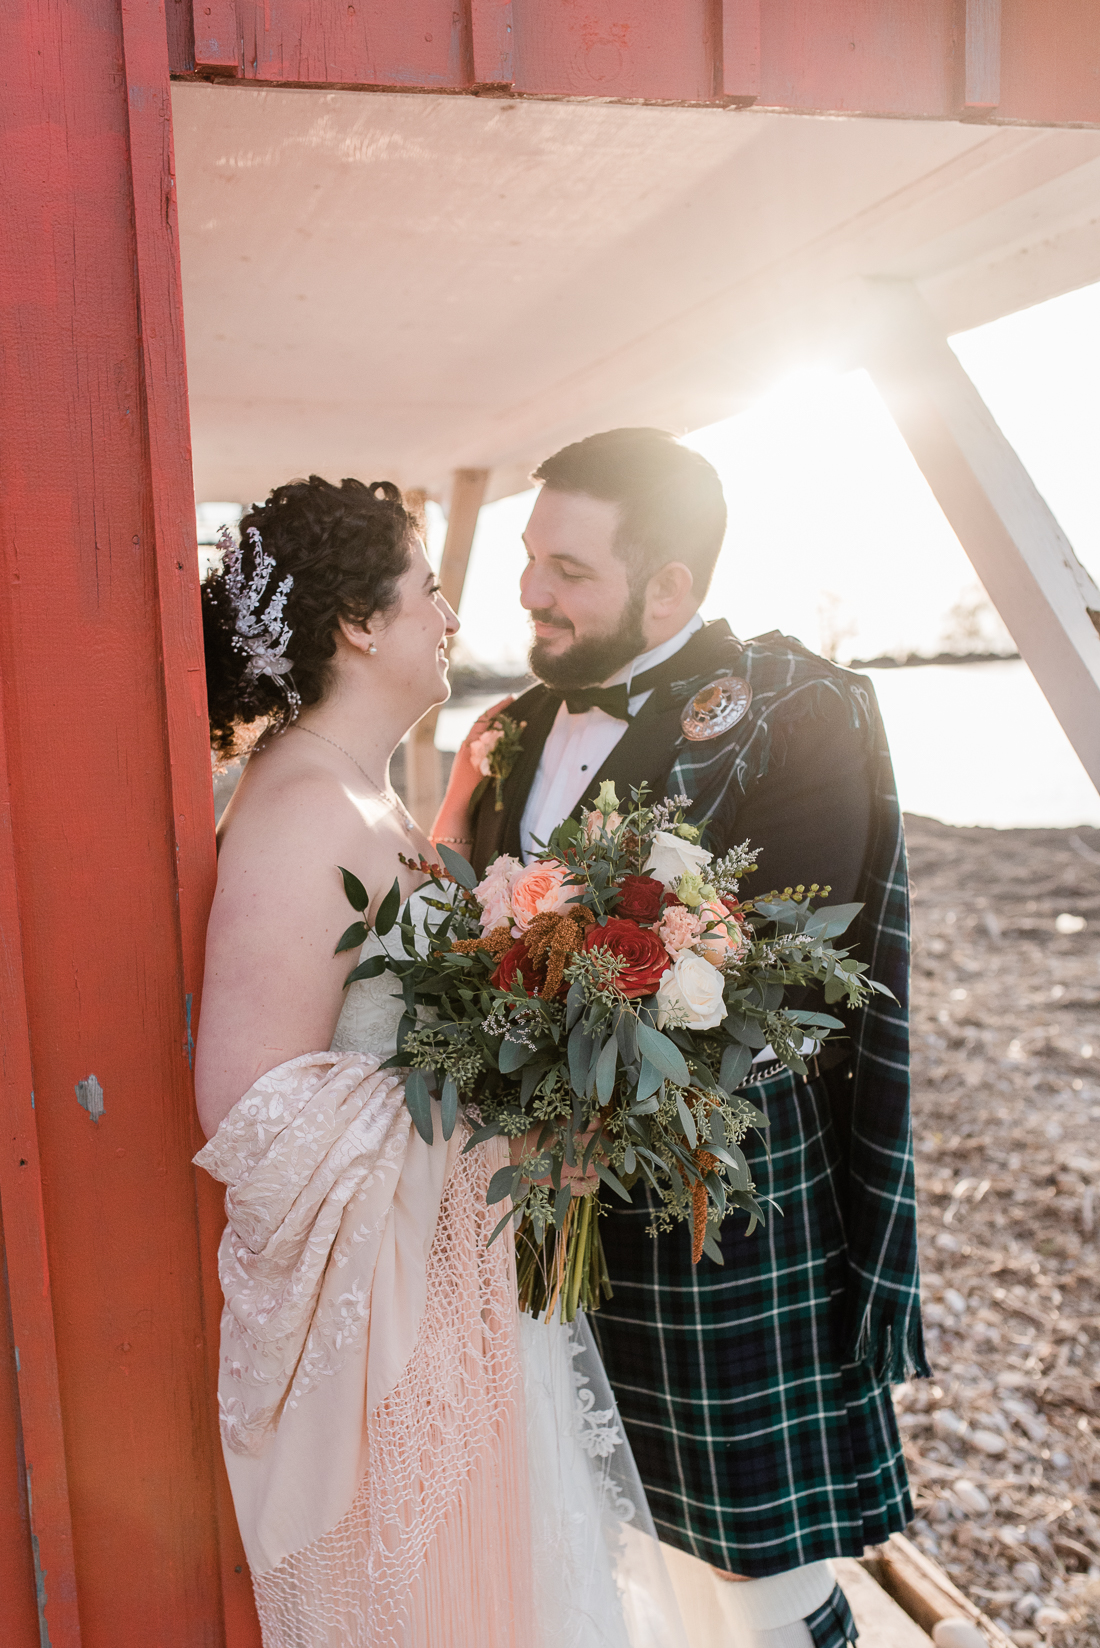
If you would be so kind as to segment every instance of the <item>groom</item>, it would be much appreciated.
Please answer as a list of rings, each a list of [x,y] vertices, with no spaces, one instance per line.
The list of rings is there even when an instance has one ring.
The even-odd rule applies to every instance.
[[[657,429],[620,429],[588,437],[544,461],[533,478],[542,485],[524,537],[529,557],[520,588],[536,632],[530,663],[540,681],[507,710],[525,729],[497,811],[491,786],[474,813],[472,859],[479,873],[497,851],[525,857],[609,778],[621,797],[645,781],[652,796],[686,794],[706,845],[718,854],[748,838],[760,851],[753,891],[828,883],[833,902],[863,901],[856,952],[895,993],[852,1015],[847,1040],[826,1045],[804,1080],[783,1068],[742,1090],[771,1124],[749,1159],[761,1198],[775,1198],[767,1228],[747,1238],[735,1217],[720,1229],[724,1264],[692,1264],[690,1230],[647,1236],[650,1209],[636,1188],[634,1207],[608,1209],[602,1228],[614,1296],[592,1319],[660,1535],[731,1581],[715,1585],[717,1603],[739,1648],[840,1648],[856,1629],[826,1559],[855,1555],[906,1526],[912,1510],[888,1385],[927,1370],[921,1335],[908,1087],[907,1015],[908,915],[904,845],[888,750],[870,684],[775,631],[747,642],[698,615],[726,529],[726,507],[717,474],[705,460]]]

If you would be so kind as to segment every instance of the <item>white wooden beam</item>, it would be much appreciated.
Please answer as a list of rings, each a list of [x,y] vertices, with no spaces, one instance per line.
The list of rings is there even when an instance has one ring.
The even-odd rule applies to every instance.
[[[457,469],[453,475],[447,531],[439,572],[439,579],[444,597],[457,612],[459,608],[475,531],[489,476],[489,469]],[[433,708],[411,731],[405,745],[405,784],[407,805],[422,828],[429,829],[435,818],[442,796],[442,777],[439,753],[434,744],[439,708]]]
[[[952,350],[942,329],[908,282],[868,281],[862,358],[948,520],[1094,783],[1100,789],[1100,591],[1076,556],[1061,527]]]

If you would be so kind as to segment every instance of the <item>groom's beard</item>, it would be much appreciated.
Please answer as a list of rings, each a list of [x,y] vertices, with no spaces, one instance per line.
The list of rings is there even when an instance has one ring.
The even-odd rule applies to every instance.
[[[576,640],[566,651],[556,655],[547,653],[545,642],[535,639],[528,658],[532,672],[548,686],[560,689],[593,686],[606,680],[647,649],[642,626],[645,596],[644,590],[630,593],[615,630],[606,634]],[[531,615],[534,620],[568,629],[571,625],[560,623],[550,611],[536,610]]]

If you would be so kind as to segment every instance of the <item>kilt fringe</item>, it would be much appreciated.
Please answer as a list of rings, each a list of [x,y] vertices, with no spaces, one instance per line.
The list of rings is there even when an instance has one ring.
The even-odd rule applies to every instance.
[[[881,1305],[870,1305],[865,1309],[851,1345],[852,1360],[867,1367],[878,1383],[885,1385],[901,1384],[912,1378],[929,1376],[930,1368],[926,1357],[920,1305],[911,1304],[901,1312]]]

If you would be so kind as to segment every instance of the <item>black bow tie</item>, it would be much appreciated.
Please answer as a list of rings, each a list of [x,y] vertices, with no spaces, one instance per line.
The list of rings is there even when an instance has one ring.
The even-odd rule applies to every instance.
[[[629,723],[632,718],[628,706],[628,689],[625,683],[613,686],[573,689],[563,694],[569,715],[582,714],[593,708],[599,708],[612,717]]]

